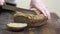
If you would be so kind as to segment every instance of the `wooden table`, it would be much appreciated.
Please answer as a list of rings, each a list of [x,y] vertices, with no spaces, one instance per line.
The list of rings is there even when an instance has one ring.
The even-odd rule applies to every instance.
[[[10,19],[12,19],[12,15],[9,13],[4,13],[0,14],[0,34],[60,34],[60,23],[56,20],[50,20],[47,22],[48,23],[40,27],[30,28],[26,28],[23,30],[19,32],[8,31],[5,26],[5,24],[10,23],[8,22],[12,22],[14,21]]]

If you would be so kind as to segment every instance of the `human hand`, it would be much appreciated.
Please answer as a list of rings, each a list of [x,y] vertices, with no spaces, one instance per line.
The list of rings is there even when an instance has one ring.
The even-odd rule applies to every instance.
[[[31,5],[30,6],[34,8],[36,8],[42,12],[48,19],[51,19],[50,13],[45,6],[42,1],[43,0],[31,0]]]
[[[0,6],[2,6],[3,5],[5,1],[4,0],[0,0]]]

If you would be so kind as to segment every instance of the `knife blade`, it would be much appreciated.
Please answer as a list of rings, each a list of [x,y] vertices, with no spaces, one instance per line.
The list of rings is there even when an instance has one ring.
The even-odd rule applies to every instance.
[[[13,6],[5,4],[5,5],[2,6],[2,9],[5,9],[15,11],[25,12],[33,14],[37,14],[33,11],[35,10],[32,10],[20,8]]]

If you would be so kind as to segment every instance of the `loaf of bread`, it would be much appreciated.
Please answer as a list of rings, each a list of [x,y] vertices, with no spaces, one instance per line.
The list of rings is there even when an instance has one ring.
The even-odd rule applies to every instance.
[[[37,23],[39,23],[39,24],[45,21],[47,21],[47,19],[40,11],[36,10],[33,11],[37,14],[35,14],[25,13],[28,12],[30,11],[26,11],[24,14],[24,12],[20,11],[20,12],[17,11],[15,15],[14,13],[14,22],[18,22],[21,23],[19,22],[23,23],[27,23],[29,25]],[[31,12],[32,12],[32,11],[31,10]]]

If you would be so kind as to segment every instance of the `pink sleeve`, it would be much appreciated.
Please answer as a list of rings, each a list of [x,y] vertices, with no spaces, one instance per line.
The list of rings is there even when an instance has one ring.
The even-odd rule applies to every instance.
[[[49,20],[50,18],[50,13],[45,6],[42,1],[43,0],[31,0],[31,6],[34,7],[38,8],[46,17],[48,17]]]
[[[0,5],[3,5],[4,4],[4,0],[0,0]]]

